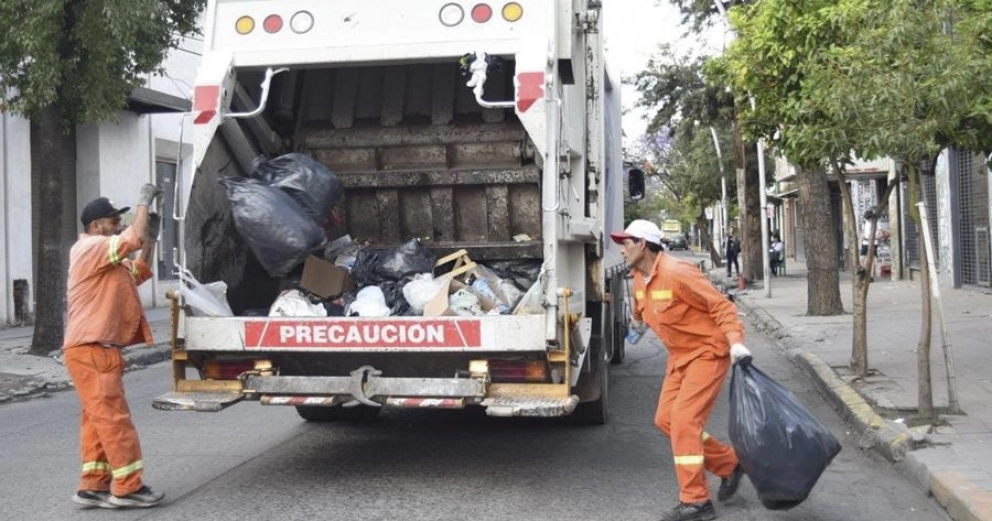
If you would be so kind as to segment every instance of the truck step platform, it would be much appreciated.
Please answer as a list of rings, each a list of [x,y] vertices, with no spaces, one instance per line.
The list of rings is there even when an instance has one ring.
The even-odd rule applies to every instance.
[[[230,392],[169,392],[155,398],[152,404],[155,409],[166,411],[183,411],[218,412],[242,400],[244,396],[239,392],[228,391]]]
[[[480,404],[486,407],[486,412],[488,416],[507,417],[517,416],[530,417],[555,417],[567,415],[574,411],[579,402],[578,396],[572,395],[566,398],[542,398],[520,397],[501,397],[486,399]]]

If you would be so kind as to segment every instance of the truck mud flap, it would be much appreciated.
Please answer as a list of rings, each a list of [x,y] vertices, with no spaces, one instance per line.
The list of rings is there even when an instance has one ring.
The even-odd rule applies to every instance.
[[[579,402],[578,396],[572,395],[565,398],[542,398],[520,397],[502,397],[486,399],[481,403],[486,409],[487,416],[510,417],[516,416],[529,417],[555,417],[569,415],[574,411]]]
[[[185,411],[208,412],[218,412],[240,401],[244,398],[243,394],[235,391],[217,392],[202,392],[169,392],[155,398],[152,403],[154,409],[165,411]]]

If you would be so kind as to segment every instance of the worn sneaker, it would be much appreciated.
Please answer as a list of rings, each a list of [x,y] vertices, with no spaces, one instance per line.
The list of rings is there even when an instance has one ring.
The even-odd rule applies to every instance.
[[[733,469],[731,476],[725,478],[721,478],[721,483],[718,492],[718,500],[722,502],[726,501],[733,497],[737,491],[741,480],[744,475],[743,467],[739,464]]]
[[[700,503],[681,503],[662,517],[660,521],[709,521],[715,519],[717,515],[711,501],[708,500]]]
[[[72,498],[73,501],[81,505],[85,508],[100,508],[113,509],[118,507],[110,502],[110,494],[108,491],[86,490],[79,490]]]
[[[122,497],[114,495],[110,496],[109,502],[114,505],[121,508],[147,508],[155,506],[164,499],[164,494],[154,492],[146,485],[135,492]]]

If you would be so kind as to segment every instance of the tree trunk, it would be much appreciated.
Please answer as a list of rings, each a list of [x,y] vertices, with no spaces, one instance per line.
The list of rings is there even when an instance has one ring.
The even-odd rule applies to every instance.
[[[708,220],[706,219],[704,209],[700,207],[700,212],[696,217],[696,223],[700,233],[700,240],[702,245],[712,245],[712,239],[709,233]],[[719,248],[711,246],[709,249],[711,263],[713,267],[722,267],[722,257]]]
[[[62,347],[64,336],[64,318],[66,307],[66,287],[69,245],[63,239],[63,178],[74,178],[75,160],[74,134],[64,132],[62,108],[54,105],[45,109],[32,124],[31,140],[32,154],[32,171],[37,172],[36,178],[40,179],[39,194],[41,220],[38,227],[36,269],[36,317],[33,337],[29,353],[42,356]]]
[[[933,418],[934,412],[930,356],[932,328],[932,315],[929,270],[929,261],[922,235],[922,224],[918,208],[916,207],[919,182],[919,174],[916,166],[919,162],[907,161],[909,173],[910,213],[915,225],[920,263],[920,278],[922,306],[921,329],[917,349],[918,375],[918,415],[924,418]]]
[[[759,180],[757,176],[750,176],[746,167],[745,146],[738,126],[736,123],[733,127],[738,204],[739,208],[739,231],[738,235],[741,245],[741,251],[739,255],[742,273],[746,281],[755,281],[763,279],[763,269],[762,258],[763,248],[761,236],[761,218],[763,214],[760,204]]]
[[[821,168],[799,168],[798,183],[799,203],[803,208],[803,228],[806,233],[804,246],[807,260],[808,274],[808,303],[807,314],[813,316],[825,316],[838,315],[844,312],[840,295],[838,262],[834,223],[831,210],[828,180],[825,170]]]
[[[870,279],[867,275],[871,270],[859,270],[860,262],[860,244],[859,217],[854,214],[853,197],[844,172],[837,162],[832,162],[833,169],[836,174],[842,196],[844,219],[847,224],[848,249],[850,257],[849,261],[854,275],[852,279],[853,315],[852,347],[850,365],[852,372],[858,377],[864,380],[867,376],[869,368],[867,336],[867,286]]]

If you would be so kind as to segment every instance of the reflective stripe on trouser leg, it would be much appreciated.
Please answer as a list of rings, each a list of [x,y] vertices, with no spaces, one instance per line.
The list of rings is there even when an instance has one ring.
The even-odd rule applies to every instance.
[[[711,438],[703,443],[704,427],[712,410],[730,365],[728,357],[717,359],[704,355],[681,369],[677,382],[669,392],[675,394],[674,398],[663,396],[663,403],[669,403],[676,414],[668,413],[671,419],[670,432],[676,465],[676,472],[680,487],[680,501],[690,503],[708,500],[709,496],[704,467],[722,468],[729,464],[736,465],[736,457],[722,449],[722,445]],[[705,451],[709,447],[713,452]]]
[[[107,461],[112,470],[113,478],[110,487],[112,493],[119,496],[127,495],[141,488],[141,451],[137,433],[131,420],[129,407],[126,400],[122,378],[123,372],[123,361],[119,350],[91,344],[67,349],[64,358],[66,367],[73,381],[83,409],[81,435],[84,462]],[[93,481],[84,473],[80,488],[98,488],[104,481]]]

